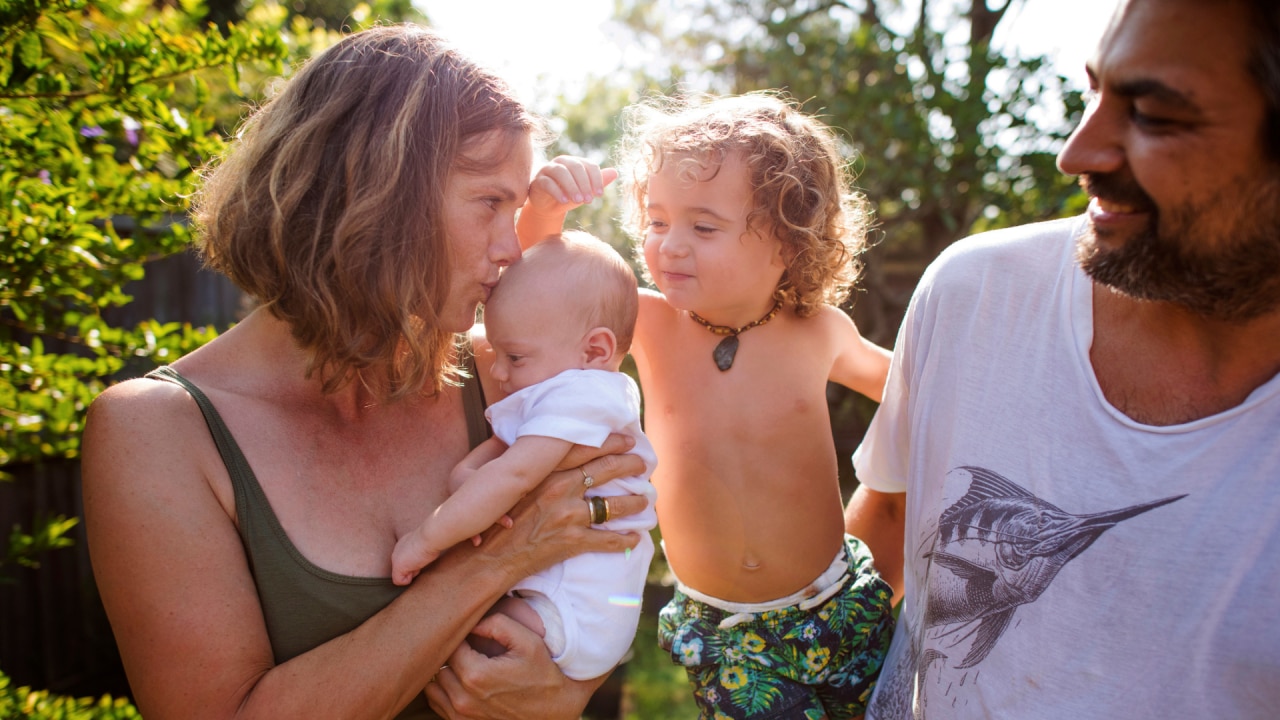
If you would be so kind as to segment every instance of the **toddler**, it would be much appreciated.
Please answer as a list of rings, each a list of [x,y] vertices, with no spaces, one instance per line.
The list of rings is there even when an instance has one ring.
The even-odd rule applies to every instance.
[[[663,466],[653,477],[664,549],[677,582],[675,597],[660,613],[659,642],[687,669],[703,718],[809,717],[849,718],[862,715],[892,634],[891,589],[875,572],[866,545],[846,533],[825,390],[831,380],[879,401],[891,355],[863,338],[838,304],[848,297],[865,237],[866,201],[852,192],[830,129],[771,94],[751,94],[688,107],[636,106],[622,155],[630,227],[642,245],[644,263],[657,291],[642,290],[633,353],[645,395],[646,428]],[[580,158],[558,158],[539,171],[516,227],[525,246],[558,231],[566,212],[618,175]]]

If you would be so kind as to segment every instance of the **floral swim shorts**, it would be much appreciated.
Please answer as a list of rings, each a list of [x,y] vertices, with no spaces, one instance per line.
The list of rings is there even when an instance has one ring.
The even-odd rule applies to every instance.
[[[875,572],[867,546],[855,538],[846,535],[844,553],[848,569],[828,588],[820,588],[811,598],[783,607],[755,613],[734,612],[690,597],[680,586],[659,616],[658,642],[688,673],[703,720],[756,720],[768,718],[843,719],[863,715],[891,640],[894,626],[890,586]]]

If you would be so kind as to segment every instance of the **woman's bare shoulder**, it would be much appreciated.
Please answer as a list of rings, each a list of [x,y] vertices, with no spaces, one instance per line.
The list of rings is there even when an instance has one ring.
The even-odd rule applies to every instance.
[[[170,382],[147,378],[138,378],[116,383],[100,394],[90,406],[82,439],[82,476],[86,489],[103,490],[110,487],[127,488],[136,491],[153,484],[171,491],[185,486],[195,493],[207,493],[211,479],[225,476],[207,424],[196,402],[185,389]],[[216,494],[226,507],[220,485]]]
[[[185,389],[173,383],[151,378],[135,378],[112,385],[97,396],[90,406],[87,416],[85,436],[86,443],[100,435],[120,436],[159,431],[166,434],[177,429],[183,419],[200,412],[194,400]]]

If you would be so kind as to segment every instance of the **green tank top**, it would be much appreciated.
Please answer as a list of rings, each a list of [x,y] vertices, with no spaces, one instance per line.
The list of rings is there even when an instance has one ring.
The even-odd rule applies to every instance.
[[[201,390],[166,365],[150,373],[147,377],[179,384],[195,399],[203,414],[233,484],[240,535],[257,588],[275,660],[277,665],[350,631],[388,605],[404,590],[386,578],[353,577],[329,572],[311,563],[298,551],[284,531],[246,459],[215,408]],[[468,361],[471,376],[464,385],[464,406],[470,445],[473,449],[489,436],[484,414],[484,399],[472,361]],[[402,720],[437,718],[421,694],[396,717]]]

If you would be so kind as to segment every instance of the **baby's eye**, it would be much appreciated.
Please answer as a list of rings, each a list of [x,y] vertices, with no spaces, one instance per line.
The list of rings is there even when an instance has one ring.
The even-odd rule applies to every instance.
[[[506,357],[508,361],[513,364],[517,364],[522,361],[524,356],[520,355],[512,354],[508,353]]]

